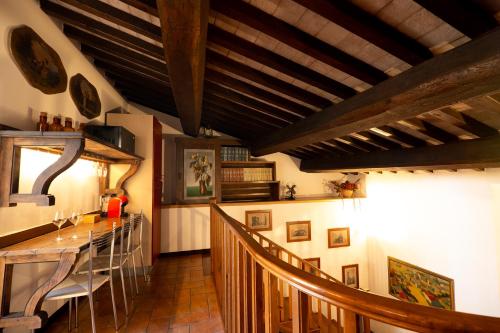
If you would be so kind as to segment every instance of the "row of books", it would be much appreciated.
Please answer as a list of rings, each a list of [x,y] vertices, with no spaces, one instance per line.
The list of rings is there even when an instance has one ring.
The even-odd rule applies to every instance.
[[[248,161],[249,157],[249,152],[248,148],[242,147],[223,146],[222,148],[221,146],[221,160],[224,161]]]
[[[222,182],[240,182],[263,181],[272,181],[273,179],[272,168],[222,168]]]

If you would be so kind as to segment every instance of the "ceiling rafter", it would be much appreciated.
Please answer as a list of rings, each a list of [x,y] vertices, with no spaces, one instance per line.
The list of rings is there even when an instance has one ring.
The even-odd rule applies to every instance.
[[[347,135],[359,131],[414,117],[423,113],[470,98],[480,96],[497,90],[500,85],[500,42],[500,29],[496,29],[486,35],[431,59],[360,94],[306,118],[281,130],[275,132],[252,144],[252,153],[259,156],[308,144]]]
[[[500,135],[477,139],[460,141],[441,145],[383,151],[345,156],[338,158],[320,158],[301,161],[300,170],[307,172],[350,172],[355,170],[360,172],[371,171],[394,170],[416,170],[458,169],[483,167],[496,167],[500,166]]]
[[[433,0],[414,0],[419,4],[426,9],[469,37],[471,38],[475,38],[497,27],[498,24],[492,15],[482,9],[478,4],[468,0],[463,0],[459,1],[453,0],[441,0],[437,1]]]
[[[432,58],[433,54],[427,48],[376,17],[364,11],[348,1],[311,0],[294,0],[299,4],[318,14],[386,51],[411,65],[416,65],[428,59]]]
[[[242,1],[228,0],[215,0],[211,3],[213,9],[222,14],[262,32],[318,60],[370,84],[375,85],[387,79],[388,75],[376,68],[313,36],[306,33],[296,27],[285,22],[249,4]]]

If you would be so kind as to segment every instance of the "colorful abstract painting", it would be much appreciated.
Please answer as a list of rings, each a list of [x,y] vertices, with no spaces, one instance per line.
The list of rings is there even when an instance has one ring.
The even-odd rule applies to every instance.
[[[454,310],[454,283],[452,279],[443,276],[416,266],[388,256],[389,293],[393,296],[403,301],[433,307],[450,310]]]

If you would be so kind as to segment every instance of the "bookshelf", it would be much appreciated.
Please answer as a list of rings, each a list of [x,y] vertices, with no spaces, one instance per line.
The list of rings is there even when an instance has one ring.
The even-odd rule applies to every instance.
[[[276,179],[276,166],[275,162],[249,160],[247,161],[233,161],[223,160],[221,163],[221,202],[228,202],[257,201],[279,200],[280,183]]]

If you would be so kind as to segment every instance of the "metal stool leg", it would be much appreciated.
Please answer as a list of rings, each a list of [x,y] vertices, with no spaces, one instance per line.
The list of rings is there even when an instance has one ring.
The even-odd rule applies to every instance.
[[[117,314],[116,307],[115,297],[114,293],[113,280],[112,270],[110,270],[110,282],[109,280],[110,285],[110,289],[112,302],[113,314],[114,315],[115,327],[115,328],[117,332],[119,327],[118,324]]]
[[[71,332],[72,327],[71,326],[72,309],[72,298],[70,298],[68,302],[69,304],[69,309],[68,326],[68,332]]]
[[[143,254],[142,243],[139,247],[140,253],[141,263],[143,271],[144,277],[145,282],[149,282],[149,276],[146,272],[146,269],[144,263],[144,256]]]
[[[123,295],[124,299],[125,313],[128,318],[128,309],[126,293],[125,287],[125,283],[124,279],[123,268],[121,264],[120,267],[120,275],[122,287]]]
[[[92,333],[96,333],[96,329],[94,313],[94,308],[92,292],[90,292],[88,296],[89,300],[90,310],[91,315]]]
[[[134,250],[131,255],[132,257],[132,261],[134,277],[136,289],[136,294],[139,295],[139,291],[137,277],[136,266],[135,259],[135,255]]]

